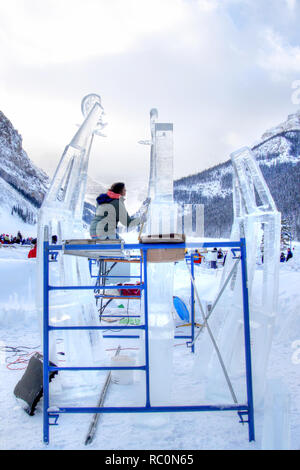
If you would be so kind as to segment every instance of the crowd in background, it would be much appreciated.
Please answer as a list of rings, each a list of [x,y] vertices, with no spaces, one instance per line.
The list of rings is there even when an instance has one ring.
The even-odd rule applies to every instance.
[[[293,254],[291,249],[289,247],[287,250],[287,253],[281,252],[280,258],[280,262],[286,262],[293,257]]]
[[[197,249],[191,251],[187,249],[185,250],[185,254],[187,255],[191,254],[193,256],[194,264],[202,264],[206,263],[206,265],[213,269],[217,269],[217,264],[225,265],[224,264],[226,259],[227,253],[227,251],[223,251],[220,247],[220,249],[215,248],[212,250],[206,250],[206,249],[202,251],[201,252]]]
[[[216,247],[212,250],[204,250],[200,253],[198,249],[195,250],[190,253],[188,249],[184,250],[186,255],[193,254],[194,264],[202,264],[205,262],[207,266],[213,269],[217,269],[217,265],[224,265],[226,260],[227,251],[223,251],[220,247],[218,251]],[[288,248],[286,252],[281,252],[280,258],[280,262],[287,262],[293,257],[293,253],[291,249],[292,248]],[[264,257],[262,252],[261,262],[264,263]]]
[[[227,251],[223,251],[220,249],[215,248],[211,251],[205,250],[205,252],[200,253],[198,249],[197,249],[192,252],[195,264],[200,264],[205,261],[209,263],[207,264],[213,269],[217,269],[217,263],[221,264],[224,266],[227,254]],[[33,237],[23,237],[19,230],[16,236],[3,233],[0,236],[0,244],[5,245],[12,245],[16,244],[21,245],[28,245],[32,247],[31,251],[29,253],[28,257],[36,257],[37,239]],[[288,248],[286,253],[281,252],[280,258],[280,262],[286,262],[293,257],[292,249]],[[52,244],[57,244],[57,237],[55,234],[52,238]],[[185,255],[189,254],[189,250],[185,249]],[[262,264],[263,262],[263,253],[262,255]]]
[[[20,245],[31,245],[32,243],[33,237],[23,237],[20,231],[19,230],[16,236],[14,235],[2,233],[0,236],[0,243],[3,245],[19,244]]]

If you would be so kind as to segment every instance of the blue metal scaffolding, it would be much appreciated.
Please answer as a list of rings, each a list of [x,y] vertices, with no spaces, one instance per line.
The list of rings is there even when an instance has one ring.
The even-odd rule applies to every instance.
[[[95,291],[96,305],[98,300],[106,297],[104,291],[107,286],[101,285],[101,281],[108,279],[122,279],[123,277],[133,279],[137,279],[141,285],[142,284],[143,272],[142,265],[143,267],[142,256],[130,256],[130,262],[134,262],[139,264],[139,275],[128,275],[124,276],[120,275],[110,275],[111,267],[108,271],[108,273],[102,274],[101,269],[101,262],[111,262],[112,265],[115,260],[117,262],[125,260],[123,259],[109,256],[111,257],[101,257],[101,261],[93,258],[89,259],[89,269],[91,278],[96,280],[95,288],[94,293]],[[183,339],[190,340],[185,344],[191,348],[191,352],[194,353],[195,349],[194,345],[195,333],[195,309],[194,288],[191,282],[191,301],[190,324],[185,326],[190,326],[190,334],[180,335],[174,335],[174,339]],[[138,339],[140,335],[126,335],[107,334],[102,336],[105,338],[117,338]],[[141,295],[133,297],[129,296],[121,295],[120,296],[108,297],[112,300],[115,299],[130,300],[134,299],[139,301],[141,299]],[[191,266],[191,271],[194,279],[194,254],[185,255],[185,259]],[[130,315],[114,315],[114,318],[140,318],[140,315]],[[111,318],[113,315],[103,315],[101,310],[99,319]],[[98,267],[96,276],[93,271],[93,266]],[[120,286],[120,290],[125,287],[127,289],[128,283]],[[98,293],[99,289],[103,289],[103,294]],[[109,304],[109,300],[105,306]]]
[[[152,244],[96,245],[50,245],[48,240],[44,241],[43,262],[43,352],[44,357],[43,364],[43,392],[44,396],[43,409],[43,439],[45,443],[49,443],[49,426],[58,424],[59,415],[65,413],[105,413],[190,412],[213,411],[237,411],[241,423],[248,423],[249,441],[255,440],[253,399],[250,333],[249,304],[247,274],[246,243],[243,237],[238,242],[172,243]],[[245,362],[246,370],[247,402],[244,404],[181,406],[151,406],[150,390],[149,353],[148,318],[147,262],[147,250],[159,249],[200,248],[228,247],[235,253],[240,252],[242,279],[244,327]],[[121,248],[127,250],[140,250],[143,255],[143,282],[139,285],[126,286],[126,289],[138,289],[144,292],[143,302],[144,306],[144,325],[126,325],[110,326],[109,330],[145,331],[145,364],[140,366],[120,367],[116,366],[90,367],[55,367],[50,365],[49,354],[49,332],[57,330],[107,330],[107,326],[53,326],[49,324],[49,292],[53,290],[94,290],[96,286],[53,286],[49,284],[49,259],[53,251],[70,250],[74,251],[87,250],[117,250]],[[61,407],[49,408],[49,373],[55,371],[67,371],[129,370],[141,370],[145,372],[146,404],[142,407]],[[194,303],[194,287],[192,282],[191,293],[191,323],[192,327],[191,334],[192,351],[194,351],[195,308]],[[105,289],[121,289],[115,285],[110,286],[106,285]],[[191,273],[194,280],[194,263],[191,262]]]

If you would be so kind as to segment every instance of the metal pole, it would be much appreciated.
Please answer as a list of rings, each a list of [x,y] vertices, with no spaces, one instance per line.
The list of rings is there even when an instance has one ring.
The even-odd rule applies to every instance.
[[[43,439],[46,444],[50,443],[49,442],[49,417],[48,415],[49,401],[49,332],[49,271],[48,252],[49,242],[47,238],[43,243],[43,397]]]
[[[150,400],[150,382],[149,359],[149,345],[148,312],[148,297],[147,274],[147,249],[143,249],[143,262],[144,284],[144,307],[145,329],[145,364],[146,368],[145,372],[146,380],[146,408],[151,407]]]
[[[208,323],[201,302],[195,283],[190,270],[188,268],[190,276],[191,281],[193,284],[196,296],[200,309],[203,319],[204,324],[207,330],[212,342],[214,347],[221,366],[233,400],[237,405],[238,401],[229,377],[223,360],[217,344]]]
[[[241,259],[238,259],[233,266],[228,276],[223,285],[209,311],[206,317],[206,321],[209,319],[215,308],[218,302],[224,291],[235,271],[240,260]],[[205,326],[204,323],[200,328],[191,346],[196,342]]]
[[[192,281],[191,283],[191,337],[192,341],[191,352],[194,353],[195,351],[194,341],[195,335],[195,308],[194,289],[194,285]],[[192,253],[191,255],[191,273],[193,280],[194,278],[194,257]]]
[[[85,445],[91,444],[95,436],[97,428],[97,425],[100,417],[100,413],[95,413],[93,417],[85,440]],[[107,376],[103,387],[101,391],[100,397],[98,403],[98,408],[102,407],[109,387],[111,383],[112,371],[109,371],[108,375]],[[119,345],[115,354],[116,358],[119,354],[121,350],[121,346]]]
[[[242,278],[243,300],[244,326],[245,350],[246,374],[247,390],[248,412],[249,437],[249,441],[255,441],[254,415],[253,392],[252,375],[251,352],[250,324],[249,305],[248,285],[247,272],[247,264],[246,245],[245,238],[241,238],[241,262]]]

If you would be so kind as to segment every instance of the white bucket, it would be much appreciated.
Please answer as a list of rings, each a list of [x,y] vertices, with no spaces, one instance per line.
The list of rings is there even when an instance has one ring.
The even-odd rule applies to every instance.
[[[112,370],[112,382],[124,385],[132,384],[134,381],[134,370]],[[111,358],[111,365],[115,367],[131,367],[136,365],[136,361],[134,357],[123,355],[119,355]]]

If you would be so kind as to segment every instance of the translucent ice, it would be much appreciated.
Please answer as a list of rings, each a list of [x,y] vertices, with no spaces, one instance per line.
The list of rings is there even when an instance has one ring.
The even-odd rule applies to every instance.
[[[291,450],[291,445],[290,413],[290,399],[288,391],[285,385],[278,379],[273,379],[268,382],[265,399],[262,444],[261,446],[262,450]]]
[[[166,405],[170,402],[173,362],[174,324],[172,315],[173,293],[173,281],[174,271],[171,266],[172,263],[149,263],[148,268],[148,295],[149,333],[149,351],[150,373],[150,393],[152,405]]]
[[[249,292],[253,374],[253,383],[256,406],[262,403],[264,393],[268,361],[273,335],[274,324],[277,312],[280,236],[280,228],[281,218],[255,158],[251,151],[246,147],[231,155],[234,172],[233,188],[234,192],[234,220],[231,237],[234,241],[245,236],[247,249],[248,288]],[[240,339],[243,334],[243,310],[242,297],[241,270],[240,265],[230,285],[230,289],[224,295],[222,303],[224,311],[223,315],[224,321],[219,321],[219,344],[228,369],[232,376],[238,376],[244,369],[244,345]],[[234,264],[233,255],[229,252],[226,262],[221,285]],[[216,358],[212,357],[211,371],[216,367]],[[263,262],[261,271],[256,270],[257,262]],[[261,252],[259,259],[256,255]]]
[[[150,114],[151,145],[150,166],[150,172],[148,194],[154,201],[161,201],[165,200],[169,201],[173,201],[173,123],[161,123],[157,122],[158,116],[158,111],[155,109],[151,109]]]
[[[85,238],[85,232],[82,221],[84,199],[86,187],[89,156],[94,134],[103,126],[101,118],[103,111],[100,99],[97,95],[89,95],[83,100],[85,119],[62,155],[48,192],[45,198],[39,214],[38,227],[38,275],[37,304],[42,320],[43,292],[43,244],[45,227],[47,228],[51,245],[51,236],[57,235],[59,245],[64,240],[72,238]],[[92,291],[72,291],[72,295],[60,291],[52,291],[50,299],[50,320],[52,324],[63,326],[70,325],[97,325],[97,312]],[[60,332],[59,337],[64,339],[65,364],[91,364],[91,360],[98,357],[101,351],[100,336],[98,332],[84,331],[80,333],[80,349],[74,338],[74,332]],[[51,263],[50,276],[50,283],[57,285],[88,285],[90,281],[88,265],[88,260],[80,257],[66,256],[59,255],[57,263]],[[51,333],[50,354],[51,361],[56,362],[57,335]]]
[[[174,332],[174,324],[172,315],[173,301],[173,289],[174,263],[148,263],[148,302],[149,324],[149,352],[150,374],[150,400],[152,405],[165,405],[170,402]],[[165,237],[176,232],[177,222],[176,206],[173,202],[173,125],[169,123],[157,123],[157,110],[153,109],[150,113],[150,121],[152,141],[151,150],[149,189],[148,193],[152,199],[149,209],[145,233],[149,235],[161,235]]]

